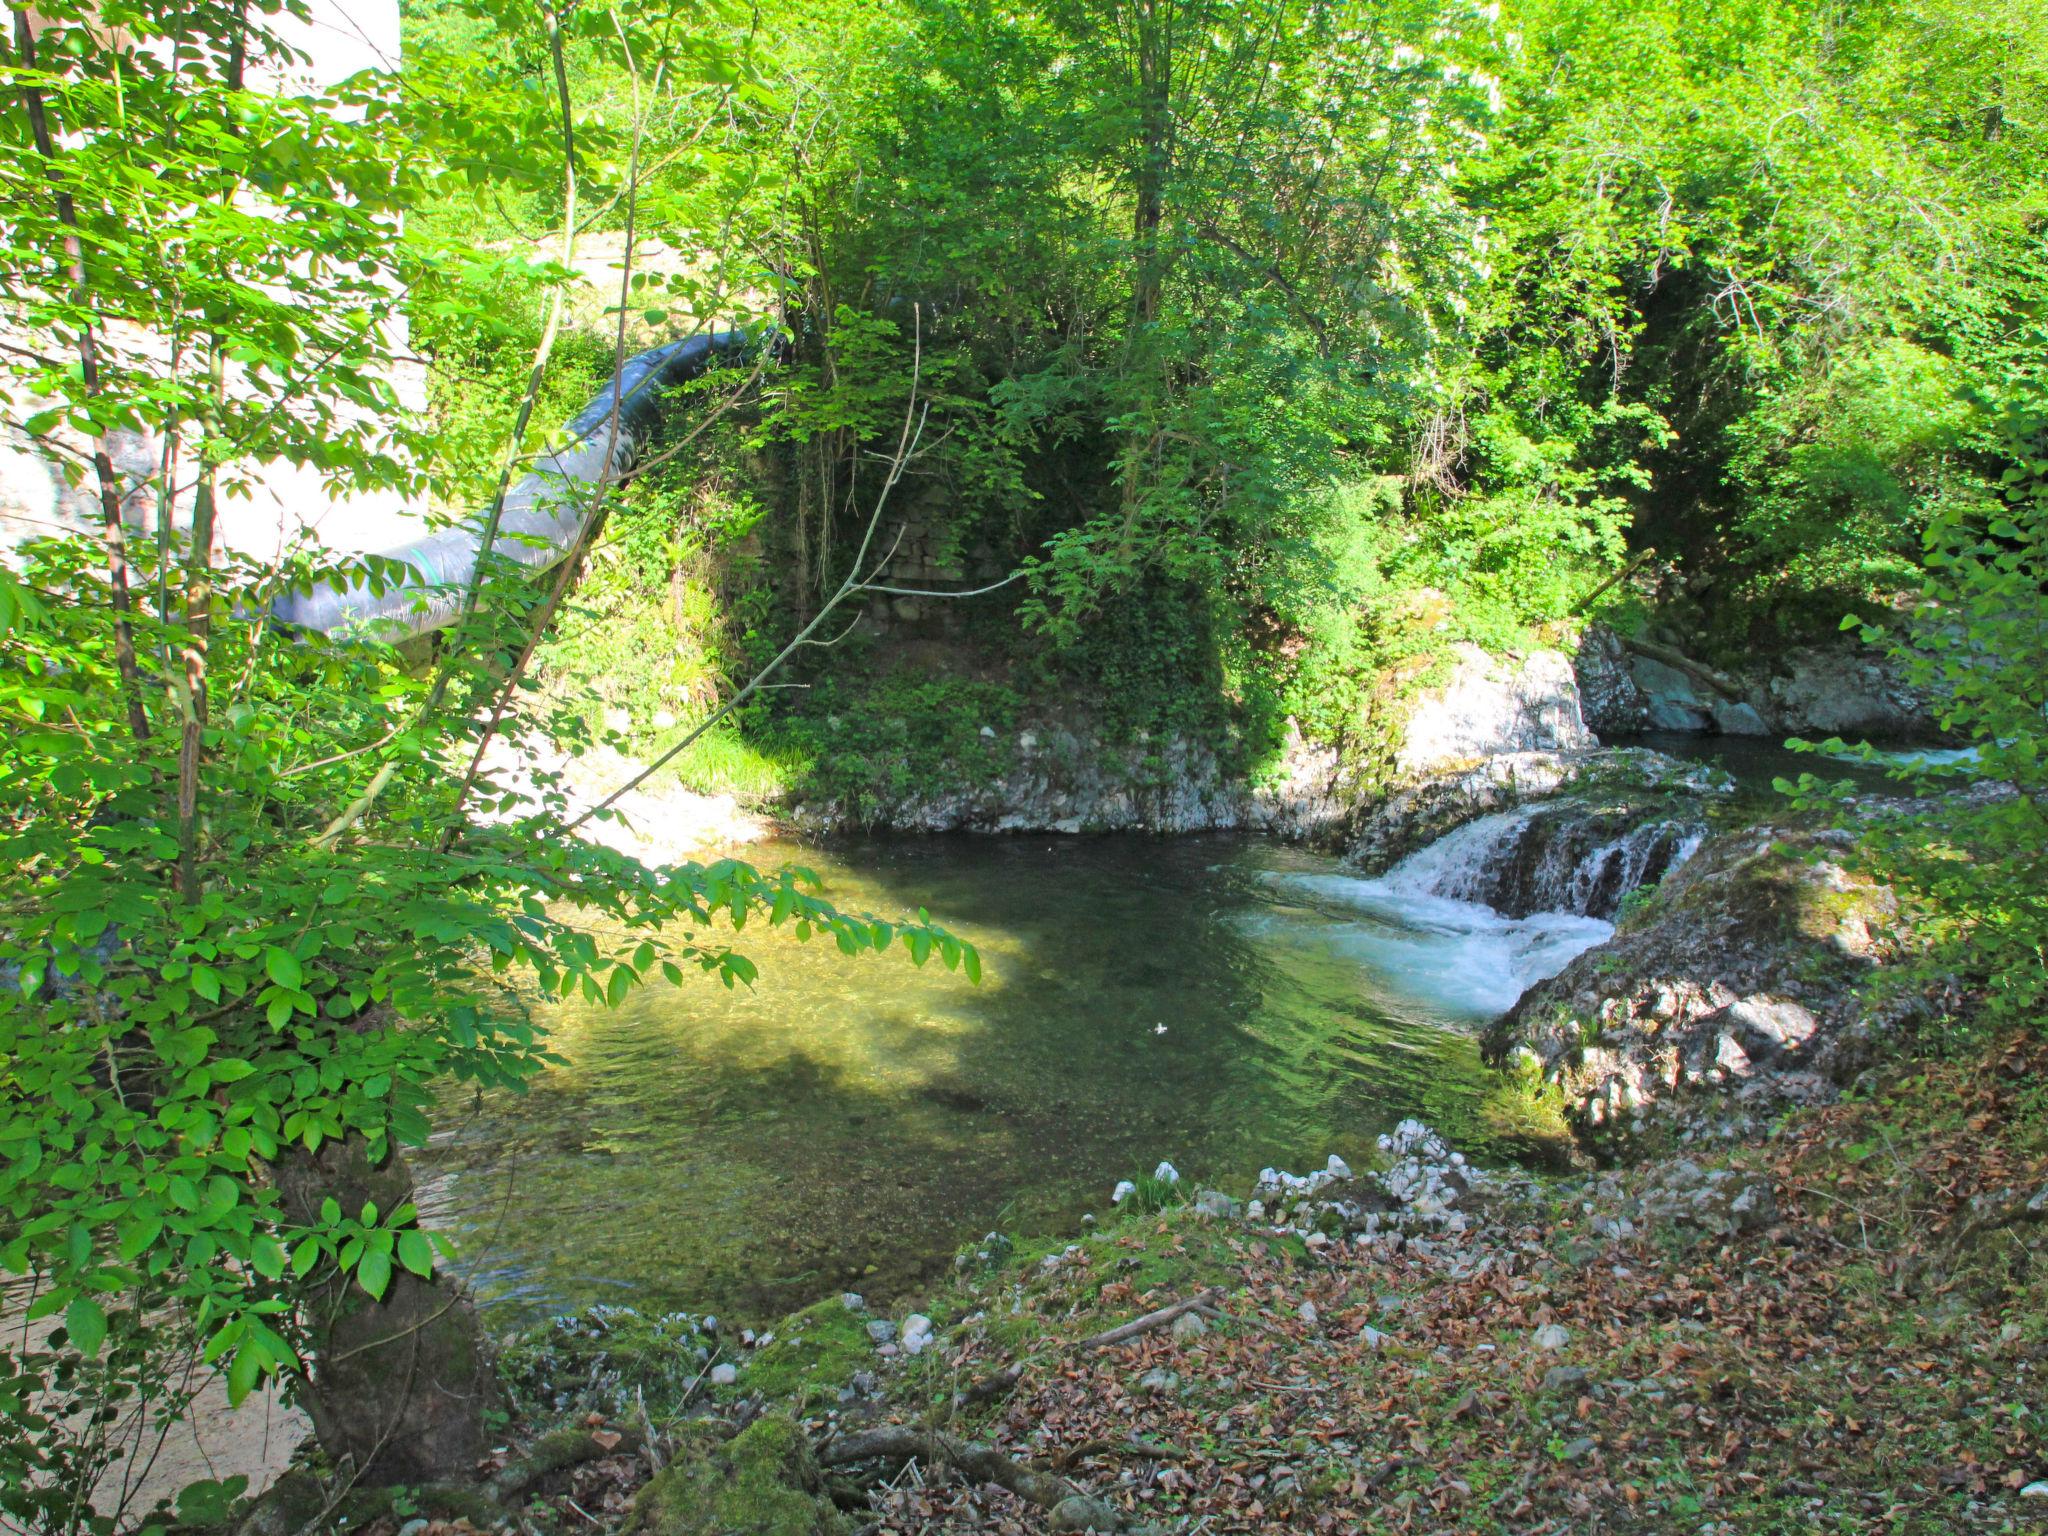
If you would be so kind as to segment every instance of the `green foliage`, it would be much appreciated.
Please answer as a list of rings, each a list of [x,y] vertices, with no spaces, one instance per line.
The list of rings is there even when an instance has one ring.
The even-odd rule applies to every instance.
[[[815,685],[802,712],[777,724],[773,737],[778,754],[793,752],[806,765],[796,795],[835,804],[858,822],[872,822],[920,797],[972,789],[987,783],[1008,768],[1014,743],[1019,697],[1002,685],[894,674],[860,688],[829,678]]]
[[[1941,701],[1941,722],[1974,748],[1973,772],[2011,787],[2011,794],[1950,810],[1942,828],[1900,828],[1877,839],[1880,856],[1920,900],[1937,957],[1985,986],[1988,1022],[2038,1024],[2048,1003],[2048,377],[2037,370],[2011,382],[1988,403],[2005,450],[1998,480],[2003,504],[1984,515],[1948,511],[1928,530],[1921,603],[1898,645],[1916,680]]]

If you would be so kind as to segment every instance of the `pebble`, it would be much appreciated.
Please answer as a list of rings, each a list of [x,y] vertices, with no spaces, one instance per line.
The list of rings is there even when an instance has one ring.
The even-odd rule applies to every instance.
[[[1162,1160],[1154,1170],[1153,1176],[1155,1180],[1171,1184],[1177,1184],[1181,1178],[1178,1171],[1170,1161]]]
[[[1590,1437],[1579,1437],[1566,1444],[1561,1451],[1561,1459],[1568,1462],[1579,1461],[1590,1455],[1597,1447],[1596,1441]]]
[[[842,1294],[840,1298],[842,1305],[850,1312],[859,1313],[865,1310],[865,1300],[861,1294],[849,1291]]]
[[[932,1319],[921,1314],[912,1314],[905,1322],[901,1338],[902,1347],[909,1355],[917,1355],[935,1341]]]
[[[1553,1351],[1563,1349],[1570,1341],[1571,1336],[1568,1330],[1559,1324],[1551,1323],[1537,1328],[1533,1334],[1533,1341],[1538,1348]]]
[[[730,1386],[737,1382],[738,1368],[729,1361],[712,1367],[709,1378],[713,1386]]]
[[[893,1322],[883,1319],[875,1319],[868,1322],[866,1331],[872,1342],[878,1345],[890,1344],[895,1340],[897,1332],[896,1326]]]
[[[1381,1348],[1391,1341],[1392,1336],[1367,1325],[1361,1332],[1359,1336],[1368,1347],[1375,1349]]]
[[[2027,1485],[2020,1490],[2020,1497],[2032,1499],[2048,1499],[2048,1481],[2035,1481]]]
[[[1170,1334],[1172,1338],[1183,1341],[1205,1335],[1208,1330],[1207,1323],[1199,1316],[1191,1311],[1178,1316],[1171,1325]]]
[[[1312,1300],[1305,1300],[1298,1309],[1298,1315],[1302,1321],[1312,1328],[1319,1324],[1319,1312]]]
[[[1586,1380],[1588,1373],[1584,1368],[1573,1366],[1557,1366],[1548,1370],[1543,1378],[1542,1385],[1544,1391],[1549,1392],[1559,1391],[1579,1385]]]
[[[1136,1187],[1135,1182],[1128,1180],[1124,1180],[1117,1183],[1111,1195],[1112,1204],[1120,1204],[1131,1195],[1135,1193]]]
[[[1162,1367],[1156,1367],[1141,1376],[1137,1384],[1140,1390],[1155,1396],[1171,1393],[1179,1387],[1181,1379],[1177,1373]]]

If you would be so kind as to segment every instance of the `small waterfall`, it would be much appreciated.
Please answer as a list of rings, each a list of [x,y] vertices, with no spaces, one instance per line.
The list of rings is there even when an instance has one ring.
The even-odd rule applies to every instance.
[[[1514,918],[1547,912],[1611,919],[1628,893],[1661,880],[1695,852],[1704,836],[1703,826],[1668,818],[1641,819],[1627,811],[1603,810],[1569,802],[1555,802],[1479,817],[1404,859],[1384,876],[1388,889],[1477,903]]]

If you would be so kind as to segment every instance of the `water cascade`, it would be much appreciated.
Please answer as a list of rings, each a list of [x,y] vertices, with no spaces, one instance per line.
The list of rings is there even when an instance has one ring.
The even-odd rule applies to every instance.
[[[1519,918],[1547,912],[1610,919],[1630,892],[1654,884],[1691,857],[1705,834],[1700,824],[1665,818],[1648,819],[1561,802],[1497,813],[1469,822],[1403,860],[1384,877],[1391,889],[1482,904],[1506,916]]]

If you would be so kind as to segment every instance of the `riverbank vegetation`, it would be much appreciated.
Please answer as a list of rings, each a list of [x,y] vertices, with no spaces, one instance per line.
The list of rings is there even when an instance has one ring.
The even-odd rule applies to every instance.
[[[1499,655],[1576,642],[1592,623],[1711,679],[1798,644],[1888,652],[1974,767],[1977,789],[1828,844],[1897,891],[1911,972],[1937,1001],[1857,1095],[1758,1142],[1786,1214],[1681,1253],[1651,1232],[1579,1257],[1559,1192],[1531,1194],[1485,1256],[1272,1240],[1169,1211],[1077,1251],[1003,1260],[951,1302],[950,1369],[1029,1370],[1017,1397],[913,1370],[870,1392],[886,1421],[972,1436],[1024,1506],[1098,1457],[1146,1462],[1115,1519],[1553,1524],[2019,1530],[2009,1497],[2042,1478],[2039,1390],[2037,1017],[2048,986],[2048,788],[2042,765],[2048,541],[2048,25],[2026,0],[1419,3],[1333,0],[775,0],[759,5],[416,0],[400,57],[324,85],[296,4],[54,3],[16,12],[0,58],[0,381],[11,453],[51,487],[0,572],[0,1263],[11,1284],[0,1362],[0,1514],[20,1529],[71,1533],[217,1525],[240,1489],[197,1482],[173,1510],[126,1508],[106,1486],[218,1375],[234,1398],[279,1382],[310,1412],[331,1477],[294,1529],[331,1527],[362,1485],[470,1482],[509,1422],[486,1338],[415,1203],[402,1149],[426,1141],[439,1084],[514,1091],[550,1062],[533,999],[753,980],[747,922],[979,974],[978,953],[925,915],[840,913],[803,879],[726,861],[660,867],[584,838],[605,797],[557,766],[601,737],[701,788],[868,821],[1000,778],[1028,735],[1055,724],[1155,789],[1196,749],[1229,781],[1259,783],[1298,745],[1329,750],[1368,799],[1390,778],[1401,705],[1469,641]],[[281,465],[335,495],[407,497],[484,548],[446,591],[437,642],[284,627],[294,593],[386,590],[418,573],[293,532],[228,543],[231,513]],[[532,574],[507,491],[642,345],[735,326],[750,342],[673,399],[637,470],[572,485],[573,545]],[[881,1517],[947,1530],[981,1495],[941,1481],[877,1496],[830,1483],[781,1419],[712,1456],[799,1523],[836,1489]],[[1123,1381],[1160,1341],[1065,1368],[1070,1337],[1218,1285],[1216,1359],[1171,1388]],[[1654,1318],[1564,1378],[1531,1362],[1522,1330],[1588,1331],[1621,1314]],[[639,1406],[568,1458],[600,1465],[629,1430],[648,1469],[719,1428],[656,1423]],[[516,1460],[481,1495],[487,1521],[569,1471]],[[745,1418],[743,1379],[671,1405]],[[1145,1446],[1093,1415],[1138,1389]],[[818,1426],[809,1386],[762,1393]]]

